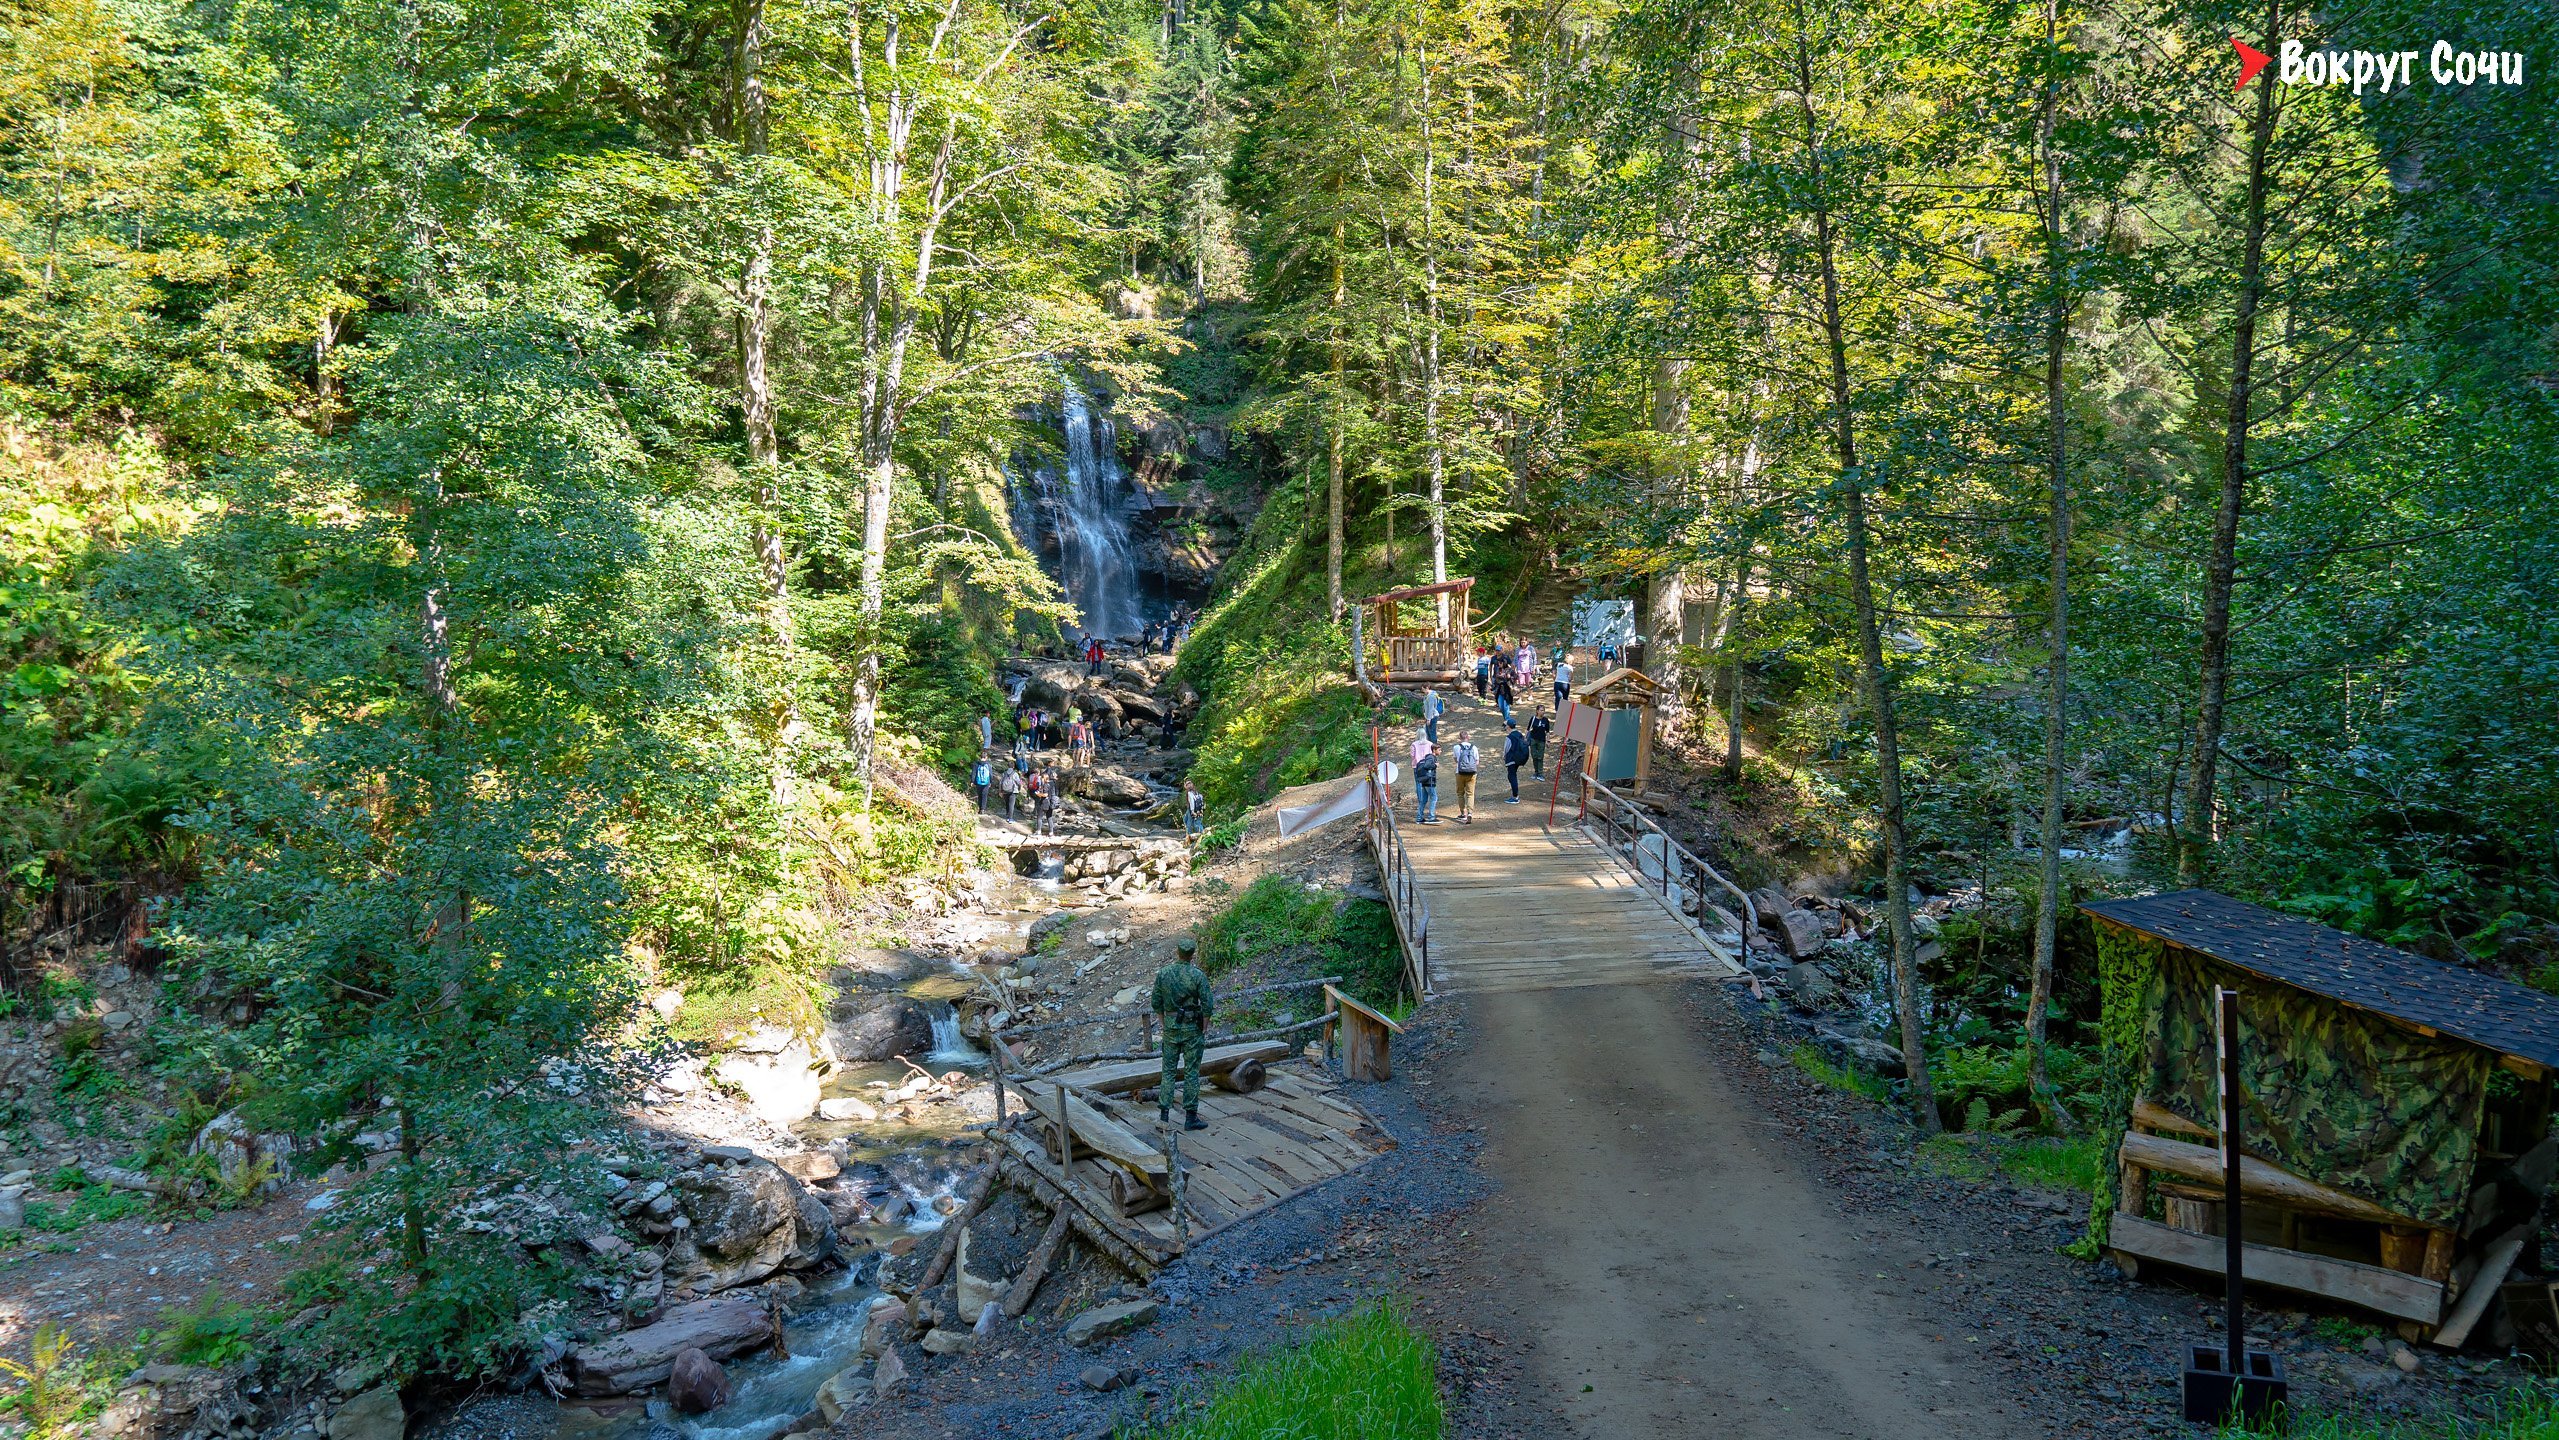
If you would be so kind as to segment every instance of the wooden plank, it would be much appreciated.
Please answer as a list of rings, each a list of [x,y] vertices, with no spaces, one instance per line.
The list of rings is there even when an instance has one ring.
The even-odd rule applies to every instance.
[[[2463,1344],[2499,1290],[2532,1233],[2536,1222],[2528,1222],[2514,1228],[2498,1239],[2485,1254],[2480,1267],[2440,1331],[2434,1336],[2433,1344],[2456,1350]]]
[[[1160,1083],[1161,1060],[1151,1059],[1092,1066],[1047,1078],[1053,1082],[1063,1082],[1075,1089],[1110,1094],[1127,1094],[1141,1092]],[[1255,1059],[1267,1064],[1286,1058],[1293,1050],[1286,1041],[1261,1041],[1219,1046],[1204,1051],[1201,1062],[1202,1076],[1225,1072],[1244,1059]]]
[[[1017,1088],[1043,1123],[1056,1125],[1060,1094],[1065,1094],[1067,1120],[1074,1141],[1133,1171],[1151,1178],[1168,1176],[1170,1170],[1163,1154],[1127,1127],[1053,1083],[1037,1081],[1015,1081]]]
[[[2444,1287],[2434,1282],[2369,1265],[2256,1244],[2243,1246],[2242,1269],[2247,1281],[2350,1304],[2396,1318],[2434,1324],[2442,1311]],[[2133,1216],[2118,1214],[2112,1219],[2108,1244],[2135,1256],[2215,1274],[2224,1274],[2224,1239],[2191,1234]]]
[[[1334,985],[1327,983],[1321,987],[1326,996],[1345,1009],[1361,1014],[1395,1034],[1403,1034],[1403,1027],[1397,1022],[1378,1011],[1341,991]]]
[[[2322,1185],[2254,1156],[2242,1154],[2242,1194],[2277,1202],[2297,1210],[2420,1230],[2434,1228],[2369,1201]],[[2168,1173],[2206,1184],[2220,1182],[2224,1167],[2217,1149],[2129,1130],[2123,1138],[2122,1157],[2149,1170]]]

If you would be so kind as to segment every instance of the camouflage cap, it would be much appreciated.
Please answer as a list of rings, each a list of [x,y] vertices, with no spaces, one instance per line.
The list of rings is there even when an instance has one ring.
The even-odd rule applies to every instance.
[[[1186,958],[1195,955],[1197,948],[1197,942],[1191,934],[1185,933],[1175,938],[1175,949],[1178,955]]]

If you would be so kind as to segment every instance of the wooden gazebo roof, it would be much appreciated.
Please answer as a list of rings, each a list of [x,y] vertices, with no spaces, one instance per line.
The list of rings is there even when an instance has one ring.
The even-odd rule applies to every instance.
[[[1469,590],[1475,582],[1475,577],[1462,577],[1425,586],[1411,587],[1384,592],[1357,602],[1363,605],[1385,605],[1408,599],[1424,598],[1444,594],[1461,594]]]
[[[2126,899],[2083,903],[2079,908],[2100,919],[2299,989],[2549,1069],[2559,1070],[2559,997],[2441,962],[2205,890],[2187,890]]]

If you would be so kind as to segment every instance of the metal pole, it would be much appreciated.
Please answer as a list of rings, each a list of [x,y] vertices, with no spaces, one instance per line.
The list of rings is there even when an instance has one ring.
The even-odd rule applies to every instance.
[[[2217,986],[2218,1043],[2221,1072],[2220,1130],[2225,1191],[2226,1325],[2228,1364],[2235,1388],[2244,1373],[2244,1340],[2242,1198],[2240,1127],[2240,1076],[2237,1032],[2239,991]]]

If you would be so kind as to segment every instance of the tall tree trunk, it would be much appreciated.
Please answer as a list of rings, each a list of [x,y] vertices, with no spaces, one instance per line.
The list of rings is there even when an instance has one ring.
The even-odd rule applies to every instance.
[[[1423,155],[1423,243],[1425,300],[1424,407],[1432,584],[1447,581],[1447,534],[1445,500],[1445,450],[1440,413],[1442,324],[1436,232],[1435,158],[1431,78],[1426,41],[1418,47],[1421,93],[1420,129]],[[1445,632],[1450,625],[1450,599],[1445,593],[1436,597],[1439,626]]]
[[[1739,651],[1755,567],[1746,554],[1739,568],[1733,594],[1723,617],[1724,635],[1719,647],[1728,650],[1726,665],[1726,748],[1722,763],[1722,776],[1728,784],[1738,784],[1742,778],[1743,754],[1745,676]]]
[[[2206,850],[2217,837],[2215,819],[2218,752],[2223,739],[2228,685],[2229,630],[2236,569],[2236,543],[2244,507],[2256,328],[2262,298],[2269,159],[2275,116],[2275,84],[2260,82],[2246,150],[2247,186],[2243,215],[2243,258],[2233,319],[2232,358],[2223,446],[2221,486],[2206,574],[2200,689],[2193,774],[2179,836],[2178,871],[2181,884],[2195,885],[2202,877]],[[2266,33],[2271,43],[2281,26],[2280,4],[2269,4]]]
[[[1332,226],[1331,288],[1332,324],[1330,363],[1332,416],[1327,429],[1327,616],[1338,624],[1344,612],[1343,577],[1344,545],[1344,442],[1342,429],[1345,362],[1343,336],[1346,302],[1343,249],[1346,239],[1345,223],[1337,217]]]
[[[754,235],[740,278],[735,333],[740,365],[740,402],[752,491],[753,523],[751,536],[763,589],[768,630],[785,663],[772,700],[771,800],[778,811],[791,805],[795,791],[793,751],[800,727],[787,666],[795,644],[787,591],[787,562],[779,526],[780,495],[777,424],[768,366],[773,231],[765,225]],[[762,51],[767,39],[764,0],[742,0],[734,77],[734,129],[739,152],[751,161],[769,149],[769,107],[761,73]]]
[[[2055,139],[2059,84],[2047,68],[2039,127],[2042,172],[2045,282],[2050,287],[2045,329],[2045,394],[2048,428],[2049,665],[2050,669],[2040,841],[2038,902],[2026,1030],[2030,1056],[2029,1090],[2048,1122],[2066,1130],[2072,1128],[2070,1117],[2053,1092],[2048,1076],[2047,1033],[2059,920],[2067,729],[2069,634],[2068,629],[2070,524],[2064,362],[2072,311],[2062,248],[2062,175]],[[2056,64],[2057,0],[2045,0],[2045,65]]]
[[[1824,190],[1821,128],[1814,105],[1808,42],[1799,34],[1797,64],[1815,220],[1821,286],[1820,311],[1828,351],[1830,396],[1835,446],[1845,504],[1851,596],[1858,631],[1861,685],[1871,715],[1876,743],[1881,821],[1886,859],[1885,885],[1895,993],[1907,1079],[1906,1095],[1915,1121],[1926,1134],[1940,1130],[1927,1063],[1910,915],[1905,806],[1892,689],[1884,664],[1877,607],[1872,583],[1867,502],[1855,442],[1853,394],[1847,365],[1845,327],[1836,256],[1836,233]]]
[[[1681,572],[1675,568],[1646,576],[1644,628],[1646,662],[1650,677],[1662,685],[1658,700],[1659,738],[1666,741],[1676,734],[1682,708],[1677,648],[1682,636],[1686,589]],[[1653,375],[1652,427],[1668,447],[1689,430],[1690,406],[1684,384],[1687,362],[1664,356],[1656,360]],[[1667,481],[1672,493],[1656,495],[1656,503],[1683,515],[1690,497],[1684,493],[1687,468],[1684,462],[1666,467],[1656,482]]]

